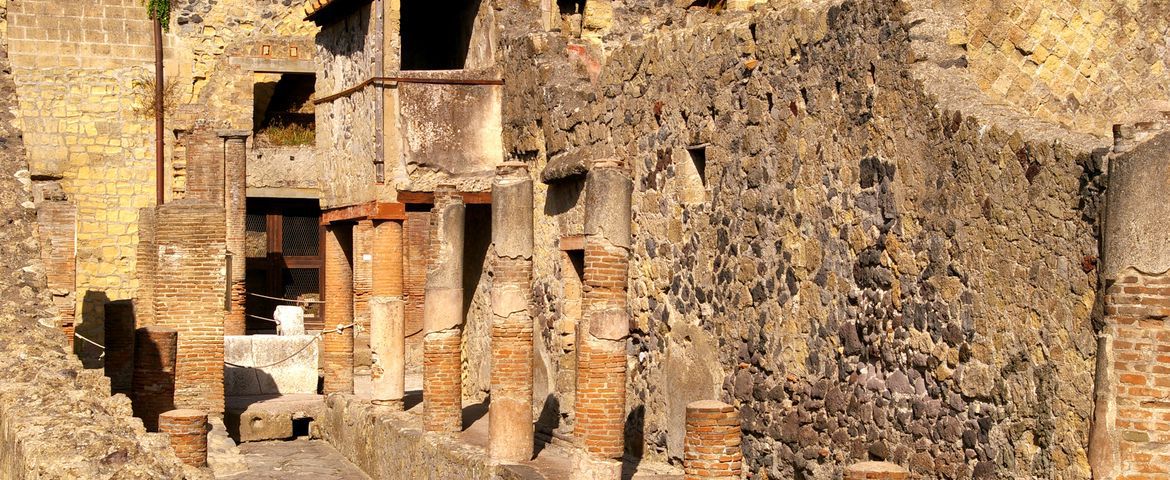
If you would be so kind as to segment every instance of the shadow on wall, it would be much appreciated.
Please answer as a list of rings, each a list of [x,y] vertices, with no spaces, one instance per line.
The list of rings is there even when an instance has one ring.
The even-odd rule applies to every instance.
[[[640,463],[644,452],[645,405],[639,405],[628,413],[624,426],[623,436],[625,444],[624,448],[625,456],[622,467],[621,479],[631,479]]]
[[[104,368],[104,348],[98,345],[104,345],[105,340],[104,323],[104,317],[105,305],[111,301],[104,291],[87,290],[84,294],[80,313],[77,317],[76,332],[81,338],[74,338],[74,352],[82,362],[84,368],[91,369]]]
[[[536,421],[536,427],[537,431],[543,434],[535,436],[534,455],[537,455],[548,445],[549,441],[545,439],[545,435],[551,436],[554,431],[560,426],[561,414],[559,402],[555,395],[550,394],[546,396],[540,413]]]
[[[465,222],[463,292],[464,292],[463,307],[464,318],[466,319],[484,270],[487,253],[492,241],[492,230],[490,205],[473,205],[466,205]]]

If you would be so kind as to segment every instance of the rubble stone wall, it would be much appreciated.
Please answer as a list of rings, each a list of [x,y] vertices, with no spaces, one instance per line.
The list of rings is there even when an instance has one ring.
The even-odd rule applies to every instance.
[[[1100,141],[1046,124],[1024,131],[1006,130],[1023,124],[974,109],[954,112],[941,97],[930,96],[907,60],[914,58],[907,4],[884,1],[845,1],[803,6],[772,5],[741,13],[679,10],[656,14],[637,4],[614,9],[614,32],[601,44],[565,39],[558,31],[505,38],[505,148],[511,158],[534,161],[537,173],[551,161],[617,156],[632,164],[634,187],[633,247],[629,272],[631,320],[625,450],[677,463],[681,459],[687,402],[715,398],[735,405],[743,419],[745,469],[774,478],[828,478],[856,460],[885,459],[930,478],[1004,477],[1088,478],[1086,447],[1093,388],[1096,233]],[[565,308],[561,278],[570,275],[557,242],[582,233],[579,176],[538,188],[534,284],[538,324],[553,325]],[[537,386],[561,384],[563,348],[537,353]],[[539,418],[569,421],[570,399],[546,390],[537,392]]]

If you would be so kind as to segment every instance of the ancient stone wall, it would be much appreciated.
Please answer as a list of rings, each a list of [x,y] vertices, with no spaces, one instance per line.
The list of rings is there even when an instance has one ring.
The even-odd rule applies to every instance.
[[[1107,137],[1113,124],[1125,119],[1138,120],[1135,114],[1149,107],[1152,101],[1170,99],[1170,75],[1167,54],[1170,49],[1170,5],[1160,0],[1128,1],[1124,2],[1110,1],[1021,0],[1005,2],[984,0],[971,2],[953,2],[948,14],[959,21],[948,35],[948,42],[965,49],[967,67],[985,93],[1023,109],[1029,115],[1059,123],[1072,130]]]
[[[1094,140],[1048,126],[1018,132],[985,122],[981,110],[953,111],[927,94],[906,59],[914,58],[905,3],[851,1],[803,8],[772,6],[748,13],[675,10],[646,18],[645,6],[614,8],[615,35],[599,47],[551,33],[506,38],[505,147],[512,158],[533,160],[536,173],[550,163],[570,173],[537,190],[537,217],[534,286],[540,324],[550,325],[568,308],[561,280],[571,272],[557,247],[582,232],[580,174],[585,159],[616,156],[631,164],[634,187],[633,244],[629,272],[631,322],[625,450],[676,462],[681,460],[686,403],[713,398],[736,405],[744,425],[744,469],[773,478],[827,478],[857,459],[887,459],[928,477],[1035,476],[1049,478],[1087,478],[1085,447],[1092,403],[1098,166]],[[537,363],[537,385],[561,385],[563,353],[547,328]],[[559,392],[537,391],[539,418],[569,419]]]

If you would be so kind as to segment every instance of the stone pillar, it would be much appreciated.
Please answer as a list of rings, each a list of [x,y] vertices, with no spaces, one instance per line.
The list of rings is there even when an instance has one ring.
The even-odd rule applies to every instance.
[[[577,418],[575,433],[585,450],[595,458],[616,459],[623,455],[626,385],[626,342],[629,331],[627,308],[627,270],[631,238],[630,234],[632,182],[623,163],[615,158],[592,161],[586,180],[585,205],[585,264],[584,319],[577,329],[578,367],[575,407]]]
[[[1170,133],[1164,133],[1138,145],[1116,150],[1110,164],[1104,224],[1102,235],[1101,287],[1104,291],[1104,324],[1098,339],[1094,416],[1089,436],[1088,459],[1094,478],[1106,480],[1144,476],[1153,469],[1170,465],[1170,450],[1164,447],[1170,440],[1170,429],[1165,422],[1152,421],[1170,396],[1170,327],[1165,320],[1170,314],[1170,243],[1170,189],[1166,188],[1170,172]]]
[[[351,225],[331,224],[326,226],[325,262],[325,294],[323,339],[322,343],[324,366],[324,393],[353,393],[353,361],[354,343],[353,328],[340,328],[353,323],[353,273],[351,260],[352,254],[352,229]]]
[[[134,307],[137,327],[155,325],[154,306],[154,294],[157,270],[158,254],[156,238],[156,213],[154,207],[147,207],[139,210],[138,223],[138,234],[139,240],[136,250],[135,277],[139,283],[134,298]]]
[[[499,166],[493,185],[492,239],[495,258],[493,266],[491,348],[491,400],[489,414],[489,450],[494,460],[516,462],[532,459],[533,452],[533,322],[530,314],[533,236],[533,187],[525,163],[508,162]]]
[[[712,400],[691,402],[686,408],[684,454],[685,479],[690,480],[737,480],[741,478],[742,472],[741,428],[738,411],[732,406],[725,403]]]
[[[353,268],[353,309],[354,323],[361,327],[354,332],[355,342],[355,366],[361,367],[370,365],[371,345],[371,324],[370,301],[373,277],[373,256],[374,226],[372,220],[359,220],[353,228],[352,264]]]
[[[463,257],[465,206],[460,195],[453,186],[443,185],[435,189],[430,238],[432,264],[428,267],[424,307],[424,376],[423,380],[424,400],[424,426],[428,431],[459,432],[462,428],[461,342],[463,320]]]
[[[844,476],[844,480],[907,480],[911,477],[908,470],[898,465],[887,462],[868,461],[852,465],[846,469]]]
[[[375,228],[373,243],[373,270],[372,295],[370,303],[371,327],[370,331],[372,398],[374,403],[390,406],[402,410],[405,385],[405,304],[403,294],[403,224],[396,221],[382,221]]]
[[[135,321],[133,303],[128,300],[120,300],[107,303],[104,308],[104,316],[106,357],[104,366],[106,376],[110,378],[112,394],[122,393],[129,396],[132,391],[132,380],[134,368]]]
[[[134,367],[132,382],[132,408],[135,416],[142,419],[144,425],[148,431],[158,431],[159,414],[174,409],[175,373],[178,333],[174,328],[151,326],[137,329],[135,334]]]
[[[177,355],[175,404],[179,408],[197,409],[210,413],[218,413],[224,411],[224,318],[227,299],[226,226],[222,204],[188,198],[158,206],[156,239],[158,260],[154,296],[156,324],[176,328],[181,338]]]
[[[226,243],[230,259],[230,270],[229,274],[231,283],[230,300],[225,320],[225,335],[242,335],[246,334],[245,299],[245,285],[246,263],[245,240],[246,204],[246,166],[247,160],[246,141],[251,132],[244,130],[228,130],[217,132],[223,143],[224,189],[227,234]]]
[[[189,465],[196,467],[204,467],[207,463],[208,418],[206,413],[202,411],[189,409],[170,410],[162,414],[159,419],[159,431],[168,435],[170,444],[180,460]]]

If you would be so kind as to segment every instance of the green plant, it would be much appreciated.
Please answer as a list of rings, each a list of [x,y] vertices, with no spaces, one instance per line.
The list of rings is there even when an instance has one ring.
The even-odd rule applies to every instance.
[[[297,123],[274,123],[260,129],[256,134],[256,138],[257,142],[263,145],[282,146],[290,146],[313,145],[315,142],[315,128],[310,123],[309,125]]]
[[[169,31],[169,27],[171,11],[171,0],[143,0],[148,12],[149,18],[154,19],[158,19],[164,31]]]

